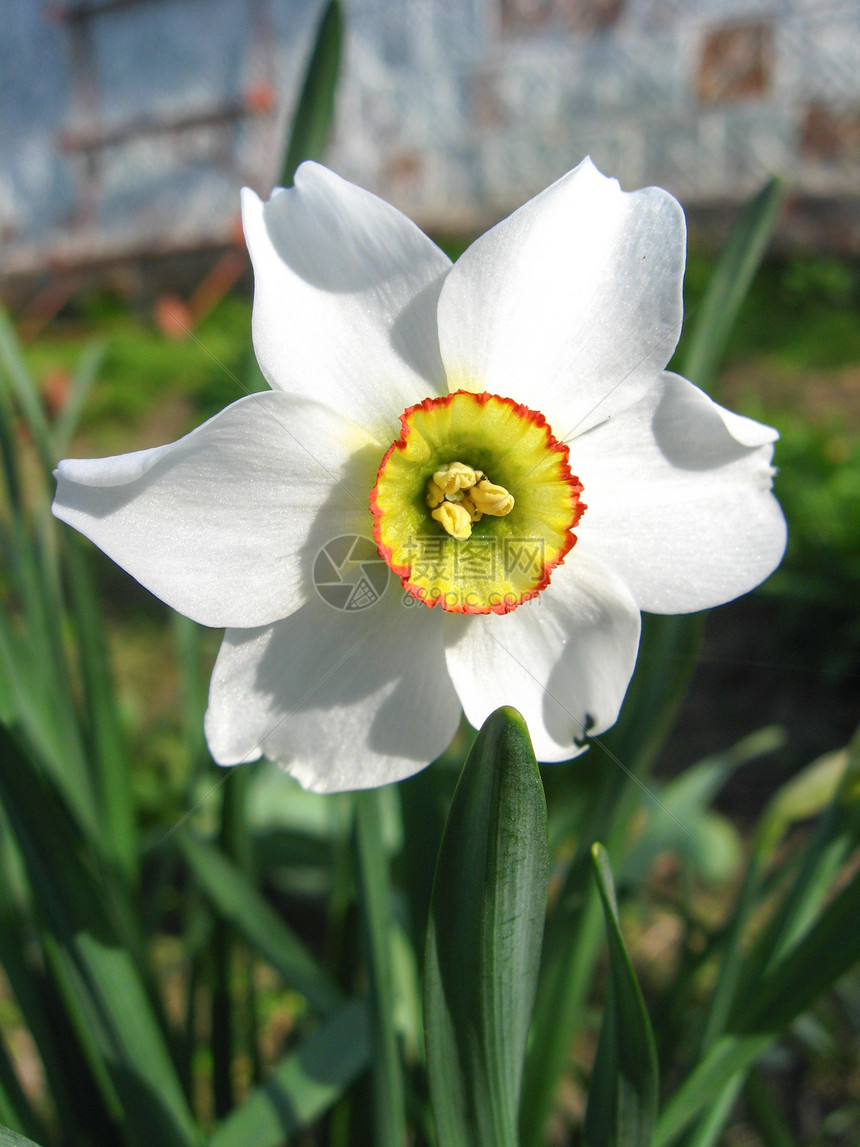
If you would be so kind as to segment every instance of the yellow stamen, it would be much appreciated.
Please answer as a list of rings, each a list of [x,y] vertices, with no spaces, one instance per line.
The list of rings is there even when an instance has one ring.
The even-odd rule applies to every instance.
[[[440,523],[448,534],[459,540],[467,540],[471,534],[471,518],[469,512],[459,503],[444,501],[441,505],[431,511],[431,517]]]
[[[434,509],[443,501],[445,496],[444,492],[435,482],[432,478],[428,481],[426,496],[426,501],[429,508]]]
[[[477,509],[482,512],[494,516],[506,516],[514,507],[514,497],[504,487],[491,483],[488,479],[483,479],[473,488],[469,490],[469,496]]]
[[[514,498],[504,487],[492,483],[485,476],[483,472],[458,461],[454,461],[437,470],[429,480],[426,489],[426,504],[431,510],[431,517],[440,523],[449,535],[463,541],[471,535],[471,524],[479,522],[483,515],[506,516],[514,507]]]
[[[463,496],[462,505],[464,509],[466,509],[470,516],[472,523],[480,521],[483,515],[481,511],[477,509],[471,497],[471,493],[470,493]]]
[[[471,488],[479,480],[480,472],[476,472],[473,468],[462,463],[454,461],[434,473],[432,480],[442,491],[445,495],[449,496],[463,490]]]

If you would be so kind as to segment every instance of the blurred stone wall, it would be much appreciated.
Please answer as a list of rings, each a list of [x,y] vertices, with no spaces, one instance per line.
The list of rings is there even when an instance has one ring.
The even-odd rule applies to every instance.
[[[673,191],[688,208],[737,203],[752,194],[773,173],[784,175],[797,197],[848,201],[860,196],[860,3],[850,0],[460,0],[428,6],[424,0],[401,0],[395,17],[385,0],[351,0],[354,28],[334,159],[338,169],[400,203],[409,213],[441,227],[481,226],[552,181],[586,155],[629,188],[656,183]],[[842,241],[857,244],[857,234],[845,233]]]
[[[60,268],[228,245],[239,232],[239,189],[244,185],[271,186],[321,8],[319,0],[0,0],[0,277],[24,273],[42,264]]]
[[[860,251],[856,209],[860,193],[860,0],[345,0],[348,35],[331,164],[336,170],[392,200],[427,227],[465,232],[487,225],[589,155],[627,188],[656,183],[672,189],[690,211],[741,202],[775,172],[787,177],[805,241]],[[229,243],[236,236],[238,188],[248,182],[265,193],[277,175],[287,127],[323,0],[0,0],[0,278],[45,265],[69,266]]]

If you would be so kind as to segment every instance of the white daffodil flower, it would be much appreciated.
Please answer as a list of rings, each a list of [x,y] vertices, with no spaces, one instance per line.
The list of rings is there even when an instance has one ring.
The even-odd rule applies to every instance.
[[[164,601],[202,624],[227,628],[212,678],[205,729],[212,755],[223,765],[271,757],[311,790],[332,791],[375,786],[413,774],[448,746],[463,710],[474,727],[502,704],[515,705],[528,721],[538,759],[555,762],[581,753],[584,731],[599,733],[615,723],[637,657],[641,610],[681,614],[729,601],[763,581],[783,556],[787,528],[771,489],[774,430],[724,410],[689,382],[665,370],[681,328],[686,224],[679,203],[660,188],[625,193],[587,160],[472,244],[455,265],[399,211],[312,162],[300,167],[293,190],[277,190],[265,204],[250,190],[243,197],[245,231],[255,273],[253,344],[271,391],[244,397],[174,444],[109,459],[62,461],[54,510]]]

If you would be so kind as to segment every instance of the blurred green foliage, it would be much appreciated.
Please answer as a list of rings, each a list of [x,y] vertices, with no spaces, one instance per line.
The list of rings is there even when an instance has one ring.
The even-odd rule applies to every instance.
[[[785,367],[834,368],[860,363],[860,263],[853,260],[811,255],[768,259],[760,269],[751,287],[726,349],[724,363],[728,368],[739,359],[770,354]],[[687,314],[697,307],[713,271],[714,257],[691,251],[688,256],[685,289]]]
[[[776,427],[781,435],[775,451],[776,474],[773,485],[789,524],[788,549],[782,565],[757,592],[778,598],[794,615],[799,629],[808,628],[808,640],[800,639],[809,658],[833,677],[856,673],[860,667],[860,262],[808,256],[766,261],[755,278],[726,349],[723,369],[714,389],[714,397],[732,409]],[[694,315],[712,270],[712,259],[694,254],[689,258],[686,285],[686,313]],[[683,335],[677,358],[682,358],[685,342]]]
[[[224,298],[189,337],[174,340],[162,334],[148,316],[136,312],[122,299],[101,291],[82,298],[27,348],[27,360],[35,376],[44,380],[50,371],[70,370],[80,355],[81,346],[97,331],[108,345],[97,384],[90,396],[79,428],[83,437],[107,451],[127,449],[140,433],[140,425],[160,413],[174,423],[167,433],[184,431],[243,395],[251,300],[238,296]]]

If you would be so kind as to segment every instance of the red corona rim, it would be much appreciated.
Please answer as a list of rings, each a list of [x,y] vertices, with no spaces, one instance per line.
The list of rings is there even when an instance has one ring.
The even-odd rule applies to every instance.
[[[582,485],[570,469],[568,446],[554,437],[544,416],[507,397],[461,390],[439,398],[429,398],[408,408],[400,417],[401,435],[384,454],[370,499],[378,551],[411,596],[429,606],[457,613],[507,613],[539,595],[575,544],[574,529],[587,506],[581,501]],[[475,523],[467,540],[450,536],[432,516],[425,495],[434,472],[457,461],[481,471],[493,483],[514,495],[514,507],[503,516],[485,516]]]

